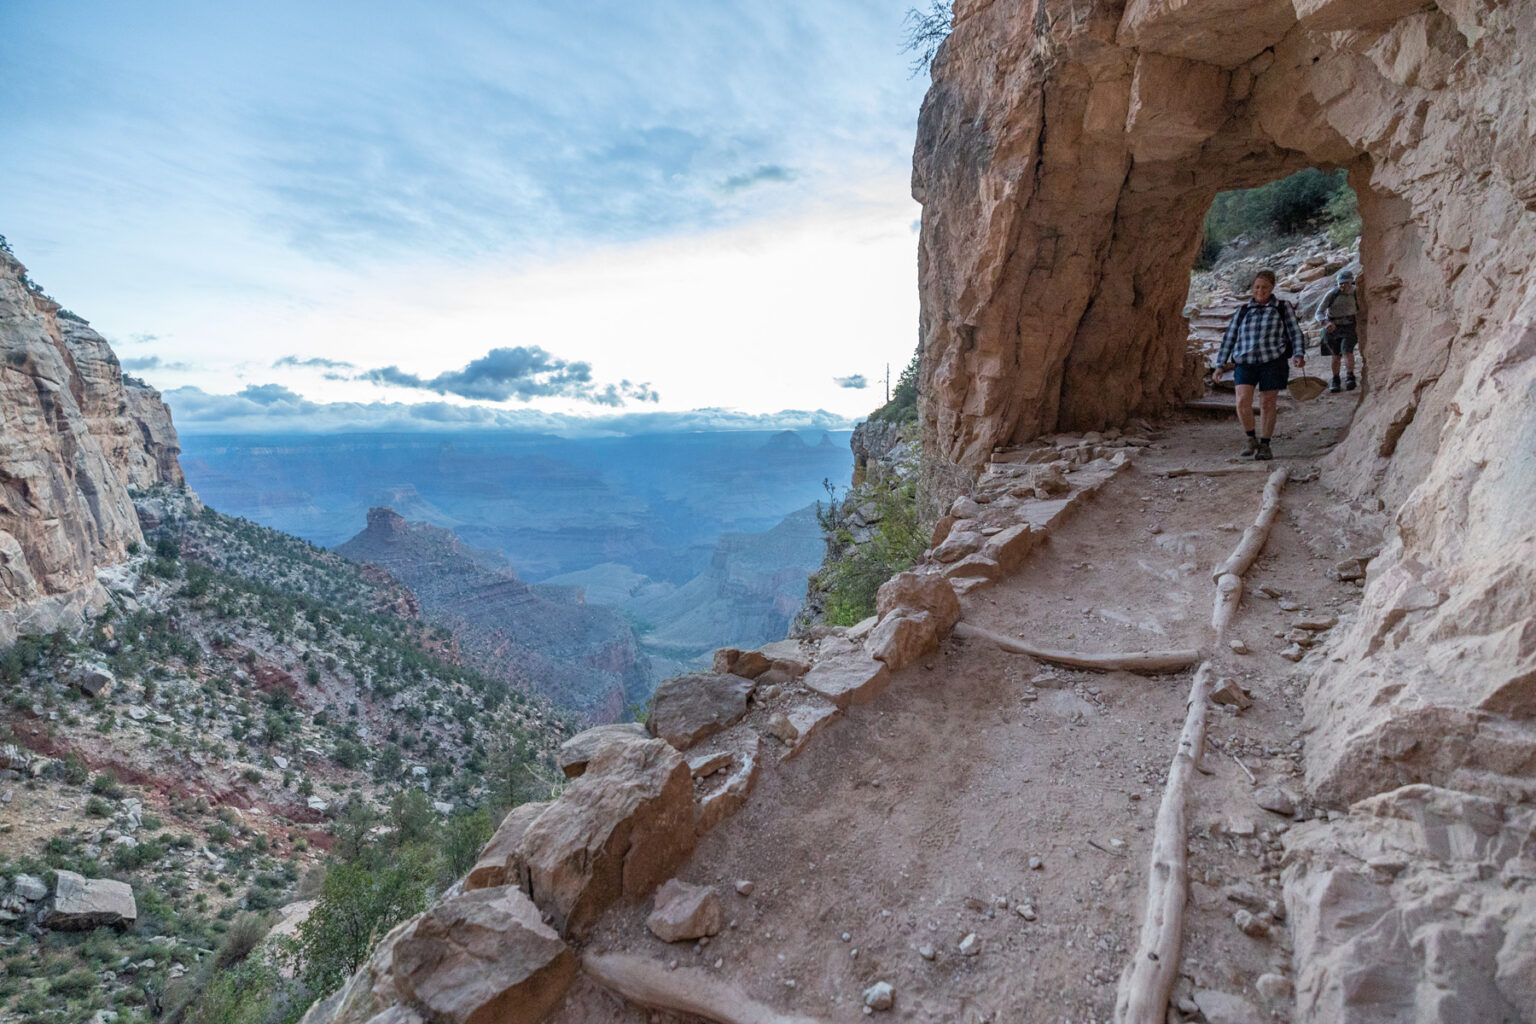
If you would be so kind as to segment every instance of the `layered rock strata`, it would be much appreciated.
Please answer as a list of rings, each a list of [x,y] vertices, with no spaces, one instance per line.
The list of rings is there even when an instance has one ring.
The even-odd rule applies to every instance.
[[[0,493],[0,647],[12,642],[19,633],[73,626],[106,600],[95,571],[126,559],[128,546],[143,539],[129,492],[164,484],[179,487],[185,485],[177,459],[179,447],[169,411],[156,391],[125,377],[107,342],[86,324],[28,285],[24,267],[9,253],[0,252]]]
[[[1530,799],[1536,766],[1536,421],[1536,150],[1530,143],[1536,108],[1536,4],[1462,0],[1263,0],[1253,3],[959,0],[921,117],[912,186],[924,209],[921,239],[922,427],[934,453],[974,472],[994,448],[1055,429],[1098,429],[1169,408],[1192,389],[1181,308],[1204,213],[1217,190],[1258,185],[1306,166],[1343,167],[1361,200],[1365,387],[1351,433],[1328,460],[1325,481],[1351,498],[1384,503],[1394,520],[1370,565],[1359,613],[1314,679],[1308,697],[1307,775],[1315,798],[1381,825],[1372,808],[1400,787],[1427,784],[1499,804]],[[1416,1020],[1461,1020],[1470,1008],[1522,1005],[1502,987],[1497,915],[1484,940],[1451,957],[1429,938],[1404,948],[1343,941],[1390,912],[1337,921],[1316,904],[1330,891],[1295,874],[1300,1020],[1403,1020],[1378,986],[1356,982],[1377,970],[1461,992],[1463,999],[1414,1003]],[[1311,829],[1297,847],[1313,864],[1344,856],[1356,837],[1343,822]],[[1413,902],[1406,886],[1376,893],[1414,921],[1415,935],[1451,918],[1450,900]],[[1462,872],[1455,897],[1468,905],[1492,898],[1491,880]]]

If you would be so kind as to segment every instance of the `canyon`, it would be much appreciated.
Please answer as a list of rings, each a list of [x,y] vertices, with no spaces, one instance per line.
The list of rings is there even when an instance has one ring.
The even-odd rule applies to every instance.
[[[305,1024],[437,1024],[444,1021],[850,1021],[868,1016],[957,1021],[1458,1022],[1536,1020],[1536,289],[1529,266],[1536,251],[1536,4],[1462,0],[1019,0],[958,0],[920,118],[912,183],[923,210],[919,242],[922,499],[944,511],[918,564],[880,587],[874,616],[765,645],[717,650],[709,668],[661,682],[641,723],[607,724],[564,739],[551,757],[567,781],[508,813],[471,870],[383,936],[359,969],[307,1011]],[[1365,352],[1361,391],[1283,407],[1273,467],[1236,458],[1237,428],[1186,404],[1205,391],[1184,311],[1203,213],[1219,190],[1257,185],[1307,166],[1346,168],[1360,203]],[[75,364],[111,384],[113,363],[67,330],[13,268],[5,293],[4,607],[17,625],[76,616],[143,534],[126,492],[146,482],[175,491],[173,437],[151,398],[91,399]],[[468,608],[479,581],[532,602],[535,588],[449,535],[376,508],[356,548],[377,561],[413,535],[442,549],[472,589],[421,600]],[[861,472],[880,445],[865,431]]]

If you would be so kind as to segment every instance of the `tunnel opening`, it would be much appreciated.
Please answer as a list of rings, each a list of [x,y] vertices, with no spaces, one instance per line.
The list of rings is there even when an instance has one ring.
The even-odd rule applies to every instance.
[[[1224,399],[1230,400],[1235,387],[1232,370],[1221,365],[1220,348],[1229,327],[1251,296],[1255,276],[1263,269],[1275,273],[1275,296],[1292,307],[1305,342],[1306,368],[1294,372],[1326,380],[1330,393],[1358,390],[1364,379],[1364,352],[1359,343],[1365,313],[1359,297],[1361,220],[1358,196],[1343,169],[1306,168],[1255,187],[1223,191],[1215,196],[1202,221],[1183,312],[1189,324],[1189,354],[1199,365],[1205,394],[1195,404],[1218,411]],[[1354,284],[1340,288],[1340,275],[1348,275]]]

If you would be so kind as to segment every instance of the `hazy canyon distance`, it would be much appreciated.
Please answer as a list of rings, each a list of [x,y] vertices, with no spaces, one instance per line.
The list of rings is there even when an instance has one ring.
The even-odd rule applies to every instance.
[[[384,566],[420,595],[426,616],[452,625],[483,672],[517,675],[571,709],[603,721],[624,717],[661,680],[729,645],[748,647],[783,638],[824,551],[813,505],[827,496],[823,480],[845,486],[851,469],[847,431],[785,430],[572,438],[516,433],[265,435],[184,434],[182,460],[189,485],[212,507]],[[390,533],[383,519],[365,531],[374,508],[391,508],[412,529]]]

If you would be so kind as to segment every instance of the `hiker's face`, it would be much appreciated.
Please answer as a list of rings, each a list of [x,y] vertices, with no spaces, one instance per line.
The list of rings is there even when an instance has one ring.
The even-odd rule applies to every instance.
[[[1347,293],[1353,292],[1357,284],[1353,281],[1340,282],[1340,289]]]
[[[1254,300],[1260,303],[1266,302],[1271,295],[1274,289],[1273,283],[1266,278],[1260,277],[1254,279],[1252,286],[1252,293]]]

